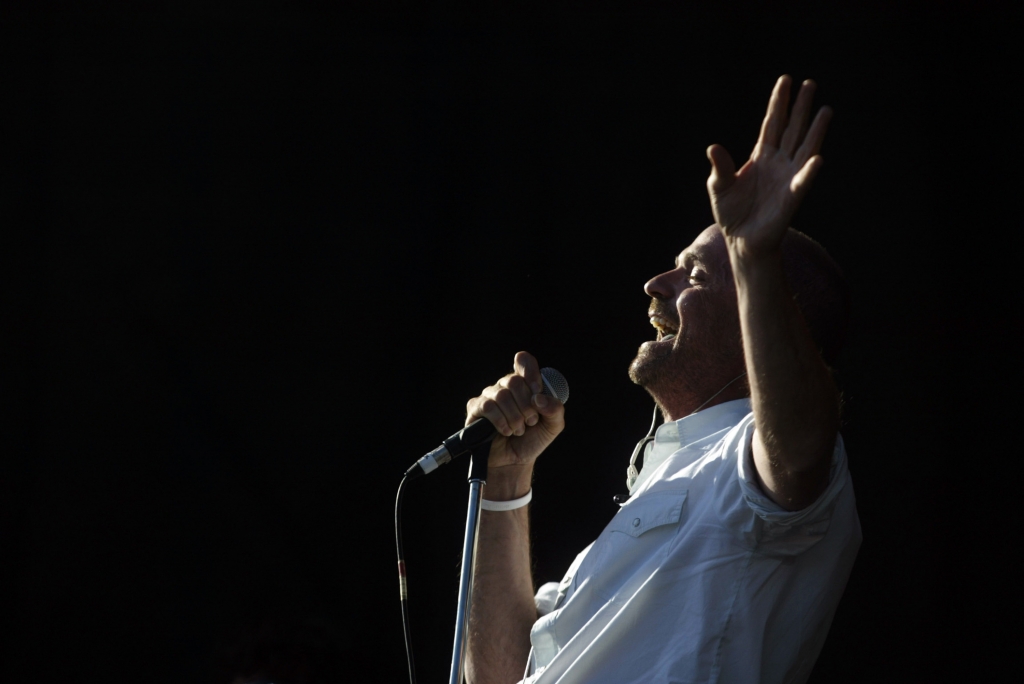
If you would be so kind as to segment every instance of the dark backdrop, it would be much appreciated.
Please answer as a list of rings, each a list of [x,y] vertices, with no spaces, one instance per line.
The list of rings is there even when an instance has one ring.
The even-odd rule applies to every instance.
[[[838,10],[729,6],[678,13],[581,9],[493,15],[444,12],[341,16],[282,10],[8,16],[3,44],[3,403],[2,562],[10,636],[3,665],[23,681],[226,681],[233,662],[258,657],[271,633],[306,644],[347,681],[402,682],[404,663],[393,546],[392,499],[402,470],[462,423],[465,401],[508,370],[520,348],[564,372],[572,386],[567,430],[538,466],[533,511],[537,581],[556,579],[613,514],[630,449],[646,430],[651,403],[624,372],[639,343],[651,336],[642,285],[709,223],[704,149],[717,141],[741,159],[751,150],[773,81],[781,72],[819,80],[819,98],[837,111],[824,150],[826,166],[794,224],[823,243],[845,270],[855,295],[854,329],[841,368],[847,442],[864,533],[863,546],[812,682],[996,680],[1021,593],[1010,556],[1022,527],[1010,501],[1016,492],[1020,316],[1016,246],[1020,186],[1014,174],[1020,45],[1008,17],[980,9],[934,4]],[[462,463],[412,488],[405,514],[414,633],[422,681],[447,677],[466,490]]]

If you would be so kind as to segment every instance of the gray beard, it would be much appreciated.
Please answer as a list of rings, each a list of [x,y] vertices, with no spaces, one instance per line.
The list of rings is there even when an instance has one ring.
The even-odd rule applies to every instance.
[[[629,369],[629,377],[636,384],[647,389],[665,379],[676,374],[672,372],[673,366],[677,365],[675,357],[675,346],[654,350],[649,347],[641,349],[631,363]]]
[[[703,366],[699,359],[694,359],[692,354],[687,354],[685,349],[674,346],[657,349],[642,348],[629,366],[629,377],[633,382],[647,390],[663,410],[666,404],[671,405],[676,403],[673,399],[681,398],[697,389],[699,385],[699,371],[697,367]]]
[[[719,339],[716,344],[707,339],[700,346],[691,340],[677,338],[674,346],[655,349],[642,348],[628,367],[631,381],[647,390],[664,414],[678,415],[682,407],[695,407],[717,391],[743,369],[742,343],[738,340],[731,344]]]

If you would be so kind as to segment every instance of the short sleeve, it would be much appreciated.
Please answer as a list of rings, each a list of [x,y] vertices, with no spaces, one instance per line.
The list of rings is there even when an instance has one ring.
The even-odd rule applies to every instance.
[[[828,485],[815,502],[800,511],[787,511],[767,497],[760,488],[752,451],[752,438],[754,430],[754,418],[752,412],[728,435],[726,448],[734,453],[736,459],[740,490],[747,505],[762,522],[760,541],[773,547],[775,551],[787,555],[797,554],[819,541],[827,531],[837,499],[849,479],[845,449],[841,435],[837,434],[831,462]]]

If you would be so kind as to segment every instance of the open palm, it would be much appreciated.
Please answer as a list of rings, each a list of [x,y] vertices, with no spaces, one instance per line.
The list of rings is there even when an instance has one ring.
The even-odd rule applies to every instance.
[[[715,218],[730,245],[742,254],[751,256],[777,249],[794,214],[823,162],[818,154],[831,116],[830,108],[822,108],[808,127],[815,83],[805,80],[798,94],[791,116],[787,113],[791,87],[790,76],[781,76],[775,85],[757,143],[748,161],[737,171],[731,156],[722,146],[713,145],[707,149],[712,168],[707,184]]]

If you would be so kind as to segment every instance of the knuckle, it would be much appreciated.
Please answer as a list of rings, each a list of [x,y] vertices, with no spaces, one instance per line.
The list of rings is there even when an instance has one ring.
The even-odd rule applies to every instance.
[[[521,421],[521,412],[516,401],[513,393],[505,388],[496,399],[500,406],[506,417],[511,423],[515,423]]]

